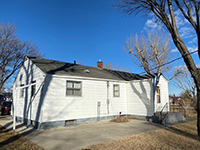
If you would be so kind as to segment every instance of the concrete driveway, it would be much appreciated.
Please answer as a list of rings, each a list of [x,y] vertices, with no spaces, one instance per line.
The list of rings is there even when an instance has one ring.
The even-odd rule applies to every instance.
[[[130,122],[122,123],[109,122],[109,120],[105,120],[107,121],[103,121],[92,123],[87,123],[75,126],[65,127],[61,127],[50,129],[49,129],[42,131],[36,130],[33,128],[28,128],[22,124],[21,123],[17,123],[17,127],[16,131],[24,136],[24,137],[40,146],[46,150],[75,150],[88,146],[100,143],[125,137],[141,133],[159,129],[166,127],[162,125],[158,124],[151,123],[146,121],[138,120],[130,120]],[[0,117],[0,124],[6,127],[7,128],[12,130],[12,121],[10,116],[6,116],[8,117]]]

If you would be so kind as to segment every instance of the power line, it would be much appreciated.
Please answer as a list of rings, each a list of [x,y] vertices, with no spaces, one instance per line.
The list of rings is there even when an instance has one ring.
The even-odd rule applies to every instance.
[[[180,59],[184,57],[181,57],[183,56],[179,57],[170,61],[159,66],[158,67],[150,68],[150,71],[157,69],[159,67],[161,67],[167,65]],[[197,50],[195,51],[194,51],[188,54],[184,55],[184,56],[196,53],[197,52],[199,51]],[[142,72],[138,74],[140,74],[140,75],[145,73],[147,72]]]

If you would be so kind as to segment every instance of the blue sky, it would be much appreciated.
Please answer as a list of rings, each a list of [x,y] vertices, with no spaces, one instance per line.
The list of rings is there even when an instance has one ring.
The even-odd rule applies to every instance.
[[[144,71],[138,67],[133,63],[131,55],[129,55],[122,50],[122,46],[125,45],[126,38],[127,38],[132,34],[139,34],[147,29],[158,28],[159,25],[153,23],[153,17],[135,16],[127,16],[120,14],[110,3],[115,0],[16,0],[0,0],[1,3],[0,8],[0,22],[5,24],[12,23],[17,26],[17,33],[20,38],[24,40],[30,39],[39,46],[42,53],[45,53],[45,58],[63,61],[72,63],[75,60],[82,63],[83,65],[96,66],[97,61],[100,59],[105,63],[111,63],[117,66],[122,66],[127,67],[134,73],[140,73]],[[182,19],[178,13],[176,13],[182,35],[187,42],[191,51],[196,49],[195,41],[195,36],[191,34],[191,30],[187,25],[186,21]],[[171,82],[169,92],[171,94],[177,94],[180,92]],[[172,54],[173,58],[181,56],[172,44]],[[183,61],[180,61],[173,65],[184,65]],[[198,64],[198,57],[195,53],[194,58]]]

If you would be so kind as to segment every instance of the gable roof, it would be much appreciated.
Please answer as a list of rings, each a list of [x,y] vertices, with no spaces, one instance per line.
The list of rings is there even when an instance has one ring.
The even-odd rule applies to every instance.
[[[134,80],[138,80],[147,79],[155,77],[156,74],[152,75],[141,75],[125,72],[112,70],[106,69],[102,69],[95,67],[86,66],[77,64],[69,63],[58,61],[47,59],[35,57],[31,57],[27,56],[32,62],[46,74],[55,75],[64,75],[77,76],[86,77],[99,78],[106,79],[123,80],[127,81]]]

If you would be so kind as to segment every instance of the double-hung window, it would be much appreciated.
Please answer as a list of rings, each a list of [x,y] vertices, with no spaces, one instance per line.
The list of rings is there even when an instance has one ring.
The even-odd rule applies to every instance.
[[[81,96],[81,82],[79,81],[67,81],[67,85],[66,94],[68,96]]]
[[[160,87],[158,85],[156,88],[157,99],[157,103],[161,103],[160,96]]]
[[[114,84],[113,87],[113,96],[115,97],[119,97],[120,95],[120,88],[118,84]]]

